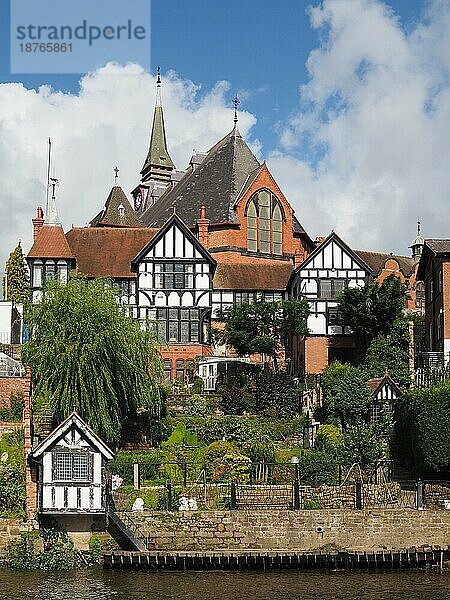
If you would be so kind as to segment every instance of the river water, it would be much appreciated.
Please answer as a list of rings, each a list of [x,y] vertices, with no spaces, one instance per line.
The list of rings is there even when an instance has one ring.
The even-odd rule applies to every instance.
[[[48,573],[38,572],[24,573],[0,571],[0,598],[11,600],[184,600],[297,600],[336,599],[357,600],[448,600],[450,596],[450,573],[440,574],[434,571],[417,571],[413,570],[378,572],[279,571],[265,572],[185,572],[117,571],[94,569],[67,573]]]

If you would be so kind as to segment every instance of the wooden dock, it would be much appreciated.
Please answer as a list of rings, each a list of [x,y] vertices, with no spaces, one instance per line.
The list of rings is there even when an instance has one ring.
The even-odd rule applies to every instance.
[[[288,550],[266,551],[260,550],[226,551],[116,551],[104,554],[104,568],[143,568],[157,570],[259,570],[282,569],[356,569],[379,568],[404,568],[434,566],[442,567],[450,558],[449,547],[423,546],[423,547],[400,550],[375,549],[334,551],[317,551],[303,552]]]

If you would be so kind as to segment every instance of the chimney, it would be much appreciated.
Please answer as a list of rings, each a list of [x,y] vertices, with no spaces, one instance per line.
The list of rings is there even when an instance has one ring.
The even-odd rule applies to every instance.
[[[210,221],[206,217],[206,209],[204,205],[202,205],[200,211],[200,217],[197,221],[198,231],[198,238],[203,247],[207,249],[209,248],[209,225]]]
[[[301,265],[304,261],[306,258],[305,252],[303,251],[296,251],[293,257],[294,266],[294,270],[295,269]]]
[[[44,216],[42,207],[38,207],[37,210],[37,217],[33,219],[32,218],[33,228],[33,241],[35,241],[37,236],[38,231],[41,229],[44,223]]]

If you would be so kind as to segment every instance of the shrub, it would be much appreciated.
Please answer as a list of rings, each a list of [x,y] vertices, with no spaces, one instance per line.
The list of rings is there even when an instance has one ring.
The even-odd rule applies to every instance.
[[[323,484],[332,485],[336,483],[337,469],[337,463],[335,458],[326,452],[317,450],[312,450],[302,454],[300,458],[298,466],[300,482],[304,485],[308,485],[317,486]]]
[[[339,428],[334,425],[330,424],[326,424],[320,426],[317,433],[315,443],[315,450],[321,450],[327,452],[331,454],[335,454],[341,446],[343,441],[343,437],[342,432]]]
[[[379,460],[386,459],[389,457],[389,447],[384,435],[384,429],[383,424],[373,424],[359,423],[347,429],[344,436],[342,445],[339,451],[339,455],[341,463],[344,467],[349,467],[353,464],[358,464],[364,469]]]
[[[249,482],[251,460],[241,452],[236,444],[224,441],[217,441],[209,445],[205,450],[203,454],[203,459],[205,463],[207,474],[214,482],[226,482],[237,481],[243,483]]]
[[[4,408],[0,409],[0,420],[8,422],[21,422],[23,418],[23,414],[24,402],[23,393],[20,389],[19,391],[12,392],[10,396],[9,408]]]

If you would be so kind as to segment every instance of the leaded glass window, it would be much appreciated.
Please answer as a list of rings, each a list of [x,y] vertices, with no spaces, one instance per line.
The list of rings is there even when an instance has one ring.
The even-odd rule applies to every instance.
[[[92,479],[91,468],[91,455],[86,452],[55,452],[53,462],[54,469],[53,476],[53,481],[89,481]]]
[[[260,190],[254,194],[247,207],[246,215],[247,217],[247,249],[252,252],[270,253],[278,255],[282,255],[282,238],[283,216],[281,205],[275,196],[267,190]]]

